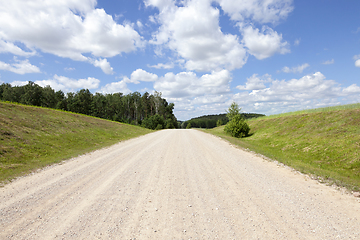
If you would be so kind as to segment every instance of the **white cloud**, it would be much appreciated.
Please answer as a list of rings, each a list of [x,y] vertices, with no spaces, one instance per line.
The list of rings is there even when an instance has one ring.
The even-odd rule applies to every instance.
[[[148,7],[157,7],[160,13],[149,18],[154,23],[160,25],[159,30],[153,34],[153,38],[150,43],[156,45],[155,52],[158,56],[163,56],[165,50],[169,49],[175,53],[179,60],[184,60],[184,64],[179,65],[185,68],[189,71],[219,71],[222,69],[232,70],[241,68],[247,61],[249,53],[260,59],[268,58],[277,53],[285,54],[290,52],[288,43],[282,39],[282,35],[267,26],[263,25],[269,23],[276,24],[281,20],[285,19],[293,9],[292,0],[197,0],[186,1],[164,0],[146,0],[144,4]],[[220,8],[231,18],[240,29],[240,34],[227,34],[223,32],[219,24]],[[251,27],[254,22],[261,24],[261,30]],[[220,4],[215,6],[214,2]]]
[[[296,67],[290,68],[286,66],[281,70],[282,72],[289,73],[302,73],[304,69],[308,68],[310,65],[307,63],[300,65]]]
[[[0,53],[11,53],[18,56],[28,57],[33,56],[37,53],[35,52],[37,51],[33,50],[30,52],[28,52],[23,50],[19,47],[14,44],[14,43],[6,41],[1,40],[1,37],[0,40]]]
[[[145,2],[149,6],[153,6],[159,8],[160,13],[156,17],[156,21],[161,24],[159,31],[154,34],[151,43],[156,45],[160,48],[165,47],[177,53],[178,57],[185,60],[185,68],[189,70],[204,71],[221,70],[222,68],[231,69],[241,68],[245,64],[247,57],[246,51],[239,41],[238,36],[229,34],[224,34],[219,25],[219,10],[211,6],[211,1],[205,0],[196,0],[183,2],[184,6],[180,7],[175,5],[173,1],[166,1],[150,0]],[[161,54],[158,48],[157,52]]]
[[[119,93],[119,92],[124,94],[128,94],[131,92],[127,87],[127,85],[125,81],[123,79],[122,81],[114,82],[107,84],[98,91],[104,94]]]
[[[97,79],[92,77],[89,77],[85,79],[73,79],[63,76],[54,75],[53,79],[35,81],[35,83],[43,87],[50,85],[53,89],[57,90],[55,91],[61,90],[64,92],[73,92],[82,89],[97,89],[99,86],[100,82],[101,81]]]
[[[244,111],[253,111],[261,113],[272,114],[292,111],[309,108],[314,108],[347,103],[352,98],[360,93],[360,87],[355,84],[348,87],[343,88],[340,84],[333,80],[327,80],[325,76],[322,73],[318,72],[313,74],[307,75],[299,79],[283,80],[273,80],[269,79],[266,88],[244,91],[235,94],[233,98],[239,105],[244,107]],[[240,86],[239,90],[248,90]]]
[[[16,63],[11,64],[0,61],[0,70],[4,70],[13,72],[22,75],[28,73],[39,73],[41,72],[39,68],[36,66],[31,64],[28,59],[22,61],[18,60],[15,58]]]
[[[13,86],[24,86],[28,84],[28,81],[14,81],[10,83],[12,87]]]
[[[114,74],[113,69],[110,65],[110,63],[106,60],[108,59],[98,59],[100,60],[95,60],[93,61],[93,65],[96,67],[100,67],[105,74]]]
[[[259,90],[264,89],[266,88],[265,83],[271,81],[271,76],[269,75],[264,75],[261,80],[258,76],[258,74],[254,74],[249,78],[247,78],[247,81],[245,86],[241,85],[237,86],[236,88],[240,90]]]
[[[158,78],[159,77],[155,74],[146,72],[145,70],[141,69],[136,69],[131,75],[130,82],[137,84],[141,82],[139,81],[150,82],[155,82]]]
[[[360,67],[360,55],[356,55],[352,58],[355,60],[355,65],[356,67]]]
[[[96,57],[112,57],[120,54],[124,52],[129,52],[143,46],[142,40],[139,34],[128,24],[121,25],[116,23],[111,16],[107,14],[104,10],[95,8],[96,0],[78,0],[46,1],[46,5],[42,0],[25,1],[19,0],[13,0],[11,1],[3,1],[0,7],[0,27],[1,31],[0,38],[1,51],[5,51],[20,55],[32,55],[33,52],[29,53],[14,44],[16,42],[22,43],[29,49],[39,49],[44,52],[78,61],[89,61],[89,59],[83,55],[89,53]]]
[[[328,60],[323,62],[322,64],[327,65],[335,64],[334,63],[334,59],[330,60]]]
[[[352,84],[352,85],[346,88],[344,88],[342,92],[346,94],[359,94],[360,92],[360,87],[355,84]]]
[[[217,0],[221,6],[224,11],[230,16],[232,20],[244,22],[247,19],[263,24],[268,23],[272,23],[274,24],[287,17],[289,13],[293,11],[292,0]]]
[[[205,95],[216,95],[228,93],[230,92],[229,84],[232,79],[228,70],[222,70],[217,72],[213,72],[210,74],[205,74],[199,77],[193,72],[183,72],[176,74],[171,72],[166,74],[157,81],[156,81],[154,85],[154,89],[163,93],[163,96],[171,98],[176,98],[197,97]]]
[[[355,65],[356,67],[360,67],[360,59],[359,59],[355,61]]]
[[[251,25],[246,27],[242,27],[243,37],[244,35],[243,41],[245,46],[249,49],[249,53],[253,55],[258,59],[264,59],[270,57],[276,53],[285,54],[290,52],[289,48],[289,44],[285,41],[284,43],[282,39],[282,35],[278,33],[269,27],[263,26],[261,32],[256,28],[255,30]]]
[[[227,70],[215,71],[210,74],[206,74],[198,76],[193,72],[183,72],[176,74],[170,72],[159,78],[154,84],[154,89],[157,91],[162,92],[167,101],[175,103],[175,113],[180,119],[185,120],[195,116],[198,116],[206,114],[217,114],[224,111],[224,103],[230,94],[230,83],[232,79],[230,72]]]
[[[174,68],[174,64],[172,63],[162,64],[164,63],[159,63],[156,65],[149,65],[149,67],[159,69],[170,69]]]
[[[238,92],[233,94],[230,89],[230,83],[232,79],[229,71],[224,70],[210,74],[198,76],[193,72],[184,72],[176,74],[170,72],[159,78],[154,85],[154,89],[163,93],[163,96],[170,102],[174,102],[176,106],[174,111],[178,119],[185,120],[197,116],[223,113],[230,105],[232,101],[236,101],[240,106],[244,112],[253,112],[267,114],[267,115],[293,111],[304,109],[330,106],[355,102],[359,100],[360,87],[355,84],[343,87],[337,82],[333,80],[328,80],[320,71],[313,74],[306,75],[298,79],[282,80],[274,80],[270,75],[266,74],[262,76],[255,74],[248,78],[246,84],[237,86]]]

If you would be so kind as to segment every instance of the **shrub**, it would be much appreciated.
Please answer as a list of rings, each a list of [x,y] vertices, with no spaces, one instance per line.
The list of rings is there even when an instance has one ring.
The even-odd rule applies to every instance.
[[[232,117],[232,120],[227,123],[224,128],[224,131],[234,137],[239,138],[247,136],[250,130],[250,128],[240,114]]]

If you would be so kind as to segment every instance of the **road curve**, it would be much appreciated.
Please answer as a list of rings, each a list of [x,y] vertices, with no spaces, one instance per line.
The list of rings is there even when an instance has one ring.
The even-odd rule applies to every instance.
[[[217,137],[195,130],[162,130],[72,159],[60,165],[49,167],[32,175],[21,178],[0,189],[0,239],[360,239],[360,204],[358,199],[316,182],[302,175],[234,147]]]

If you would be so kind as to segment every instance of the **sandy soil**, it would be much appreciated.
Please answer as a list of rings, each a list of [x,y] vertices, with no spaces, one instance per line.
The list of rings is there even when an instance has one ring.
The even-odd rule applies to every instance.
[[[165,130],[117,144],[109,148],[100,150],[65,162],[64,164],[50,167],[32,175],[21,178],[0,189],[0,239],[360,239],[360,204],[358,199],[312,180],[307,177],[234,147],[218,138],[195,130]]]

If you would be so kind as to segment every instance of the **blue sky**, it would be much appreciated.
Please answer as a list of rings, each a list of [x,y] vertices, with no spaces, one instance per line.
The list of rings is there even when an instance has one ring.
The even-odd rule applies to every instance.
[[[125,94],[136,91],[141,93],[159,91],[167,101],[175,103],[175,114],[179,121],[202,115],[224,113],[233,101],[237,102],[244,112],[262,113],[267,115],[304,109],[360,102],[360,0],[341,1],[329,0],[216,0],[67,0],[60,1],[42,0],[13,0],[0,3],[0,83],[10,83],[14,85],[24,85],[30,80],[42,86],[50,85],[54,89],[73,93],[85,87],[92,92],[108,93],[121,92]]]

